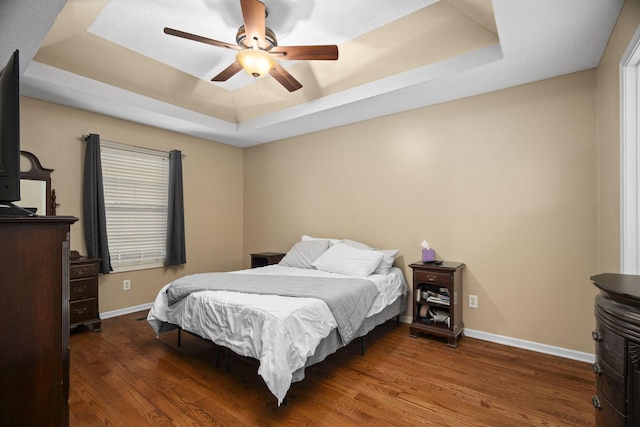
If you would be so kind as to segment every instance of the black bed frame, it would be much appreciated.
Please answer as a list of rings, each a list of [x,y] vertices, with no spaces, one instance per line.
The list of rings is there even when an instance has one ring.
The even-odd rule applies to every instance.
[[[222,350],[224,354],[225,364],[224,368],[226,372],[229,372],[229,359],[230,361],[229,352],[235,354],[234,352],[229,350],[228,348],[214,343],[210,340],[202,337],[194,333],[185,330],[183,331],[203,340],[210,342],[215,345],[215,366],[216,368],[220,366],[220,350]],[[366,351],[365,338],[368,333],[355,339],[360,341],[360,355],[364,356]],[[181,347],[182,345],[182,334],[183,330],[181,326],[175,325],[177,328],[177,345]],[[396,325],[400,324],[400,314],[395,316]],[[287,396],[285,396],[281,405],[287,405]],[[338,351],[345,348],[343,346],[335,351]],[[256,360],[250,357],[244,357],[247,359]]]

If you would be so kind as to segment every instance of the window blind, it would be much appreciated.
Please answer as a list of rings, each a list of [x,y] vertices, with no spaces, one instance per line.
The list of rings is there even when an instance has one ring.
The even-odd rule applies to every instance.
[[[162,266],[166,253],[166,242],[169,162],[167,153],[137,148],[103,141],[101,145],[102,166],[108,242],[111,261],[114,271],[121,271]]]

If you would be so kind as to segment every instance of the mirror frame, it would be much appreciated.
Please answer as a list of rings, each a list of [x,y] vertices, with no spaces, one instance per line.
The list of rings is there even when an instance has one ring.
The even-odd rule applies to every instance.
[[[55,171],[52,169],[44,168],[37,157],[33,153],[26,151],[20,151],[20,154],[29,160],[31,165],[30,169],[26,171],[21,171],[21,179],[44,181],[46,188],[46,198],[47,202],[46,211],[46,216],[55,216],[57,207],[55,191],[51,187],[51,172]]]

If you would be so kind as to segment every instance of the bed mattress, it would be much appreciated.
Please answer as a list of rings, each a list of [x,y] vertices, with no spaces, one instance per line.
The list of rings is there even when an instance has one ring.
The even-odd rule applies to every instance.
[[[161,289],[146,319],[157,334],[179,327],[228,348],[240,355],[254,358],[259,361],[258,373],[263,379],[280,404],[284,398],[292,382],[304,377],[303,370],[322,341],[335,331],[337,324],[326,303],[318,299],[220,291],[204,291],[194,293],[170,306],[167,300],[166,289],[172,284],[168,284]],[[368,312],[367,318],[374,318],[395,302],[402,296],[406,296],[408,287],[401,271],[392,267],[388,275],[374,274],[366,277],[375,284],[379,292]],[[234,273],[265,275],[348,278],[348,276],[316,270],[271,265],[263,267],[238,271]]]

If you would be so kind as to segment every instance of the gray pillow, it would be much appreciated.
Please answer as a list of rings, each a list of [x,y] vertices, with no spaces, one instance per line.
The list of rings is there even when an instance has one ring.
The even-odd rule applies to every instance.
[[[297,243],[289,250],[285,256],[279,263],[279,265],[291,267],[310,269],[314,268],[311,264],[329,248],[329,240],[311,240],[309,241],[301,241]]]

